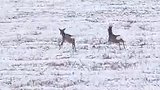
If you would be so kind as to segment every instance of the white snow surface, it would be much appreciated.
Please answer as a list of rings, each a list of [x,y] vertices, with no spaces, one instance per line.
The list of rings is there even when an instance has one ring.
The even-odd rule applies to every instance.
[[[0,0],[0,90],[160,90],[160,0]],[[113,26],[113,33],[122,37],[125,41],[126,49],[120,50],[117,44],[108,44],[108,28],[111,23]],[[72,35],[75,39],[77,52],[72,52],[72,45],[68,43],[64,43],[63,47],[59,51],[59,45],[62,40],[59,30],[59,28],[66,28],[65,32]]]

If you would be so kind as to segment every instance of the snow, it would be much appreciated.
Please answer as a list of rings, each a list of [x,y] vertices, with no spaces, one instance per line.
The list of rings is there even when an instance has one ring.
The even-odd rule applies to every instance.
[[[160,2],[156,0],[94,0],[1,0],[0,3],[0,89],[5,90],[23,90],[27,89],[44,90],[113,90],[159,90],[160,88],[160,48],[160,33],[159,29],[160,19]],[[108,44],[108,28],[111,23],[113,26],[113,33],[120,35],[123,40],[125,40],[126,49],[119,50],[118,44]],[[65,32],[72,35],[75,39],[77,52],[72,52],[72,45],[68,43],[64,43],[63,47],[59,51],[59,45],[61,41],[61,36],[58,28],[66,28]]]

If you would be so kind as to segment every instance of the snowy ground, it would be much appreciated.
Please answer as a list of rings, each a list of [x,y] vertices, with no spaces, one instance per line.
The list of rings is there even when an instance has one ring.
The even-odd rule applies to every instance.
[[[160,0],[0,0],[0,89],[3,90],[72,90],[160,90],[160,28]],[[116,44],[109,45],[107,41],[108,39],[108,34],[107,30],[110,23],[113,23],[113,32],[116,34],[120,34],[126,42],[127,49],[120,50]],[[59,46],[61,39],[58,28],[66,28],[65,32],[73,35],[76,39],[76,44],[77,52],[72,52],[70,44],[66,43],[60,51]]]

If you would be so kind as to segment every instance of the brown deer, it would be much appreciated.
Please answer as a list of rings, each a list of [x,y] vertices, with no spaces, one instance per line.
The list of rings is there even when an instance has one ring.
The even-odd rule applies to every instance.
[[[108,29],[108,31],[109,37],[108,42],[117,43],[119,44],[119,49],[121,49],[120,45],[121,45],[122,42],[124,49],[125,49],[124,41],[125,42],[120,36],[121,35],[114,35],[112,31],[112,25],[110,25]]]
[[[76,51],[75,42],[75,40],[72,35],[68,34],[67,34],[64,32],[66,28],[62,29],[59,28],[60,32],[60,33],[62,36],[62,41],[60,45],[60,48],[58,49],[61,49],[61,47],[65,41],[72,44],[72,48],[75,52]]]

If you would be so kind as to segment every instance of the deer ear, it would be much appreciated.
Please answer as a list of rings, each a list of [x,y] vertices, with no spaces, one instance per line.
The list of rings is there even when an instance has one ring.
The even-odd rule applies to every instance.
[[[59,28],[60,31],[62,31],[64,30]]]
[[[62,29],[65,30],[67,28]]]

